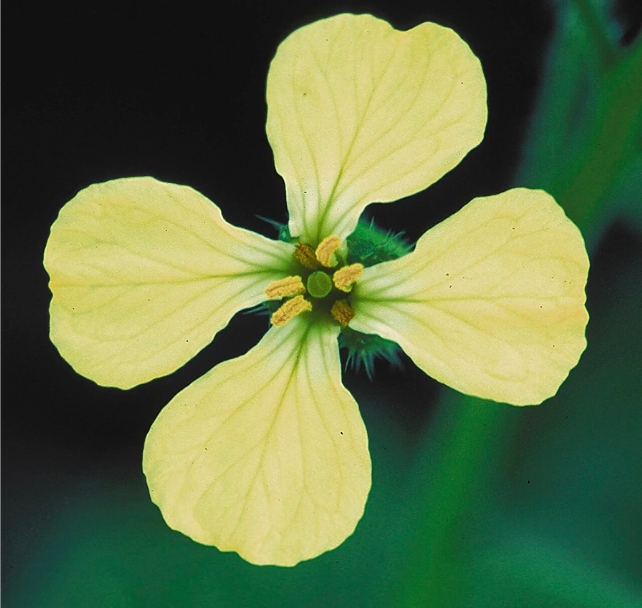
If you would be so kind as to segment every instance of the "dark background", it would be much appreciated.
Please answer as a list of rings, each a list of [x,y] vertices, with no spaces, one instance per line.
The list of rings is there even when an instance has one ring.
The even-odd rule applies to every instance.
[[[111,2],[24,4],[5,10],[4,155],[4,252],[3,581],[7,606],[18,597],[40,598],[32,605],[71,605],[47,593],[79,543],[95,542],[80,531],[97,528],[104,519],[90,511],[92,505],[111,522],[102,536],[138,525],[160,537],[179,536],[167,529],[148,498],[140,466],[144,437],[159,410],[180,390],[219,361],[242,354],[258,340],[265,327],[264,319],[239,314],[210,346],[174,375],[128,391],[102,388],[75,374],[48,340],[48,291],[42,256],[50,227],[62,205],[88,184],[118,177],[144,175],[192,186],[217,203],[231,223],[275,237],[273,230],[256,215],[286,221],[283,180],[276,174],[265,134],[265,78],[278,43],[297,27],[337,12],[369,12],[404,30],[427,20],[453,27],[480,57],[488,83],[489,120],[485,140],[456,169],[428,190],[393,205],[376,205],[368,210],[382,227],[405,232],[412,240],[476,196],[496,193],[510,186],[535,100],[554,15],[548,2],[478,1],[461,0],[341,2],[209,2]],[[377,398],[358,398],[372,393],[366,378],[346,373],[345,383],[356,394],[375,449],[396,451],[400,458],[380,475],[402,476],[404,458],[409,459],[429,418],[437,386],[405,359],[401,370],[378,363],[375,379]],[[104,606],[154,605],[106,595]],[[177,571],[164,570],[162,559],[155,570],[158,580],[181,576]],[[127,510],[129,501],[141,508],[133,515]],[[88,571],[88,576],[110,576],[109,572]]]

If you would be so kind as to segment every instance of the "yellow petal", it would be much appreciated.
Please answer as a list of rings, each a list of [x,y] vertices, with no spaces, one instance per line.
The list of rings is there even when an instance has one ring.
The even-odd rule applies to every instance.
[[[263,291],[270,282],[289,274],[283,270],[290,264],[293,247],[229,225],[213,203],[192,188],[161,182],[149,177],[120,179],[89,186],[63,207],[52,227],[44,258],[53,297],[50,309],[52,342],[76,371],[102,385],[128,388],[174,371],[207,345],[240,309],[258,304],[266,298]]]
[[[335,234],[343,239],[352,232],[364,207],[372,202],[390,202],[424,189],[457,165],[464,156],[482,140],[487,117],[485,80],[479,62],[465,42],[452,30],[432,23],[424,23],[406,32],[394,30],[388,23],[372,16],[344,14],[318,21],[295,31],[279,47],[270,68],[267,84],[268,117],[266,130],[274,153],[276,167],[286,183],[291,233],[314,246],[326,235]]]
[[[270,330],[258,345],[242,357],[222,363],[177,395],[161,412],[146,438],[143,466],[153,501],[158,505],[168,525],[201,543],[215,546],[224,551],[235,551],[251,563],[290,566],[336,547],[351,534],[362,515],[369,490],[371,469],[365,428],[355,401],[341,383],[336,327],[312,325],[298,318],[282,328]]]
[[[585,306],[585,288],[589,263],[581,234],[550,195],[542,191],[519,188],[494,196],[478,198],[421,237],[414,252],[402,258],[366,269],[354,289],[352,299],[356,314],[350,325],[355,330],[377,334],[397,342],[421,369],[438,380],[464,393],[517,405],[536,404],[553,395],[577,362],[586,345],[584,333],[588,318]]]

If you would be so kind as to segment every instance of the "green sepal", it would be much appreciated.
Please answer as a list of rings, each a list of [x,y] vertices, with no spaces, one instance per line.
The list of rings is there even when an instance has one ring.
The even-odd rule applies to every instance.
[[[372,381],[374,370],[374,363],[376,359],[383,359],[396,366],[401,366],[401,361],[399,357],[400,347],[394,342],[383,338],[375,334],[365,334],[347,327],[342,329],[339,335],[339,347],[347,349],[346,367],[359,371],[362,367]]]
[[[413,247],[404,239],[403,234],[384,230],[376,226],[373,221],[360,220],[352,234],[347,239],[348,255],[347,264],[360,263],[367,267],[383,262],[397,259],[411,252]]]
[[[258,218],[264,221],[272,226],[277,230],[278,234],[277,240],[289,243],[297,242],[297,239],[293,239],[290,232],[289,227],[287,223],[282,223],[275,220],[270,219],[263,216],[257,215]]]
[[[346,240],[348,251],[347,264],[360,263],[367,267],[386,261],[397,259],[411,252],[413,248],[406,240],[402,233],[395,233],[380,228],[375,225],[373,220],[360,220],[353,232]],[[278,233],[278,240],[289,243],[297,242],[297,239],[292,237],[287,223],[283,223],[261,216],[256,216],[275,228]]]
[[[281,306],[282,302],[281,300],[267,300],[243,311],[243,314],[257,314],[261,316],[266,316],[271,317],[272,314]]]

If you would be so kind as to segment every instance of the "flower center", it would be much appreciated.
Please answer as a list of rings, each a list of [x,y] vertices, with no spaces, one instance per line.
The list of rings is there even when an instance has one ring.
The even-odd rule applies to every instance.
[[[301,267],[301,274],[274,281],[264,291],[269,299],[282,301],[271,317],[271,323],[276,326],[283,326],[296,316],[304,312],[315,311],[322,315],[328,315],[345,328],[354,316],[354,311],[346,297],[362,274],[364,267],[361,263],[346,264],[345,259],[341,252],[342,242],[336,235],[331,235],[323,240],[315,250],[308,244],[300,242],[295,249],[294,257]],[[313,299],[314,305],[305,296],[306,292]]]
[[[307,292],[313,297],[318,299],[323,298],[331,292],[333,286],[331,278],[326,272],[319,270],[310,274],[306,282]]]

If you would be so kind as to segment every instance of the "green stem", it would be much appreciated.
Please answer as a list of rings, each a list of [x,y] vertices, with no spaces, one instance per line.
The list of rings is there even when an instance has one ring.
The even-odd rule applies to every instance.
[[[418,463],[416,479],[416,499],[418,504],[425,506],[421,516],[421,525],[416,528],[413,543],[407,555],[408,568],[394,605],[416,608],[422,606],[461,606],[467,590],[462,586],[461,567],[465,557],[464,552],[466,543],[462,541],[469,532],[465,525],[470,511],[482,512],[488,507],[484,492],[480,492],[480,484],[488,479],[483,468],[494,461],[495,446],[500,443],[509,406],[502,405],[448,391],[442,400],[439,418],[435,423],[433,432],[429,434],[423,460]]]
[[[619,49],[615,45],[607,28],[604,16],[600,14],[596,5],[592,0],[572,0],[578,12],[585,29],[588,33],[591,44],[596,53],[601,70],[605,71],[614,64],[617,58]]]
[[[642,123],[642,43],[638,42],[635,47],[612,69],[605,74],[589,127],[585,131],[579,153],[571,157],[557,178],[548,188],[579,227],[585,231],[589,228],[608,192],[620,173],[631,161],[640,144],[640,130]]]
[[[547,175],[550,180],[551,169],[559,169],[575,149],[576,129],[582,115],[582,100],[577,99],[578,93],[576,84],[585,78],[586,69],[585,34],[577,25],[577,16],[570,6],[559,7],[557,18],[558,25],[552,37],[550,51],[545,66],[537,104],[538,110],[531,119],[530,128],[523,154],[523,161],[515,177],[515,183],[523,186],[546,187],[547,183],[542,183],[542,177]],[[586,99],[586,90],[582,97]]]

